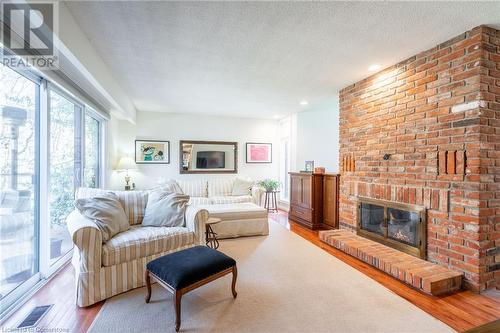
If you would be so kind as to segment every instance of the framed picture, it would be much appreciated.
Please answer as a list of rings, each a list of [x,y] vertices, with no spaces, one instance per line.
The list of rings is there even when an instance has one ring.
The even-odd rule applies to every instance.
[[[313,172],[314,168],[314,161],[305,161],[305,171],[308,172]]]
[[[170,164],[170,141],[148,140],[135,140],[135,162],[138,164]]]
[[[246,163],[272,163],[272,143],[246,143]]]

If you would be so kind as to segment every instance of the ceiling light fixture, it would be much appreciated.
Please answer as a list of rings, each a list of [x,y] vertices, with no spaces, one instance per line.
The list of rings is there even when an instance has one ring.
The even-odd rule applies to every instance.
[[[377,71],[377,70],[381,69],[381,65],[379,64],[373,64],[367,69],[370,71]]]
[[[309,104],[307,100],[302,100],[300,103],[300,105],[305,106]]]

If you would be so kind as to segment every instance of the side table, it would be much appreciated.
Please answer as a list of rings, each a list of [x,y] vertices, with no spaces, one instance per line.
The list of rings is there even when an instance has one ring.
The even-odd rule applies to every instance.
[[[276,195],[280,192],[278,191],[266,191],[265,193],[265,197],[264,208],[267,209],[268,212],[278,212],[277,199]]]
[[[209,218],[205,225],[206,229],[205,234],[206,232],[206,246],[210,247],[211,248],[216,249],[219,247],[219,243],[217,237],[217,233],[214,232],[211,226],[212,225],[221,222],[221,218]]]

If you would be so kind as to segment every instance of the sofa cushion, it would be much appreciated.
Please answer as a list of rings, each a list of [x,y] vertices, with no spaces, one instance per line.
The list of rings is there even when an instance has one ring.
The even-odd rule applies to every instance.
[[[209,211],[209,216],[212,217],[219,218],[223,220],[239,220],[248,219],[263,218],[267,218],[268,214],[266,209],[252,203],[238,203],[234,204],[218,204],[203,206],[201,206]]]
[[[126,215],[127,215],[130,226],[131,225],[141,224],[143,219],[147,202],[148,196],[149,191],[111,191],[117,195],[119,200],[122,205]],[[75,197],[77,199],[86,198],[90,198],[102,195],[111,192],[108,190],[92,188],[79,188],[76,190]]]
[[[242,195],[240,196],[218,196],[210,197],[210,204],[226,204],[241,203],[252,202],[252,196],[248,195]]]
[[[210,205],[212,201],[211,198],[203,197],[190,197],[190,199],[188,203],[190,205],[196,206],[201,205]]]
[[[207,197],[207,181],[205,180],[178,180],[177,183],[180,187],[182,189],[183,193],[192,197]]]
[[[254,183],[253,181],[238,178],[236,179],[235,179],[231,193],[228,195],[237,196],[246,195],[250,195],[252,187],[253,187]]]
[[[161,190],[151,191],[149,195],[142,226],[153,226],[176,227],[184,226],[185,222],[184,218],[185,214],[185,209],[190,197],[189,196],[173,192],[169,192]]]
[[[160,189],[168,192],[172,192],[182,194],[184,194],[181,187],[179,185],[176,180],[170,179],[166,181],[159,184],[157,188],[155,189]]]
[[[102,248],[102,262],[103,266],[111,266],[136,259],[168,251],[194,243],[194,234],[184,227],[148,227],[134,226],[130,229],[117,235],[104,244]]]
[[[231,195],[233,189],[233,185],[236,179],[232,178],[214,178],[216,179],[212,179],[208,180],[208,195],[209,197],[218,196],[227,196]]]
[[[101,232],[103,241],[107,241],[117,234],[125,231],[130,228],[127,217],[120,202],[119,201],[117,195],[112,192],[109,192],[100,196],[89,198],[82,198],[75,200],[75,206],[83,216],[93,221]]]

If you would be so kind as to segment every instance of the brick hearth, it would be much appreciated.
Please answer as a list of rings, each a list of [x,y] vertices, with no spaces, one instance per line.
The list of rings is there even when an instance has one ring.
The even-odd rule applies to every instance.
[[[351,232],[344,230],[319,231],[320,239],[324,242],[365,262],[393,276],[398,279],[411,285],[416,288],[433,295],[440,295],[453,292],[461,288],[462,280],[462,273],[456,272],[439,265],[415,257],[362,237],[355,235]]]
[[[500,31],[482,25],[341,90],[340,95],[340,150],[342,165],[339,215],[341,228],[355,230],[357,218],[356,197],[361,196],[423,206],[427,211],[427,260],[464,273],[465,287],[478,291],[500,286],[500,51]]]

